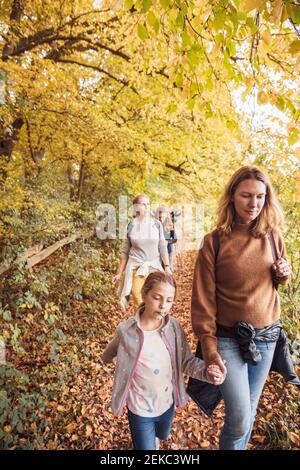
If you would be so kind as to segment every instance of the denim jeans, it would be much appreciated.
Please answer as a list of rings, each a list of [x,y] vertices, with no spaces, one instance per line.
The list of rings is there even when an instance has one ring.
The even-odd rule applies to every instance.
[[[174,249],[174,245],[173,243],[169,244],[169,242],[167,246],[169,261],[169,263],[171,271],[173,272],[173,259]]]
[[[246,449],[251,433],[256,414],[258,402],[271,366],[275,348],[277,342],[256,342],[257,349],[261,352],[262,360],[256,365],[251,365],[244,362],[237,341],[232,338],[218,338],[218,350],[222,358],[226,361],[227,373],[226,379],[220,388],[225,405],[225,422],[221,432],[220,445],[220,450],[242,450]]]
[[[144,417],[133,414],[128,408],[128,417],[131,434],[134,447],[135,450],[155,450],[156,448],[155,438],[163,439],[167,439],[169,435],[174,416],[174,404],[167,411],[160,416],[156,417]]]

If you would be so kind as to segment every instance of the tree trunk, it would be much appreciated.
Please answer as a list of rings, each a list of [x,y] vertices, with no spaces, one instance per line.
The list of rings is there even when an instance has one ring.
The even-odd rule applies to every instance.
[[[76,178],[74,168],[74,164],[72,163],[70,163],[67,170],[69,182],[70,192],[70,199],[71,201],[75,201],[76,199]]]
[[[11,21],[15,21],[16,23],[20,24],[21,19],[23,11],[23,7],[22,0],[14,0],[12,3],[10,18]],[[2,52],[2,60],[6,62],[9,56],[13,51],[14,49],[14,44],[12,41],[8,40],[4,45]],[[17,28],[16,27],[12,25],[11,28],[11,32],[15,33],[17,32]]]
[[[11,128],[13,132],[9,133],[3,128],[1,133],[0,140],[0,156],[5,157],[1,160],[5,163],[4,164],[1,169],[0,174],[0,187],[4,183],[7,177],[7,171],[5,167],[9,162],[13,152],[14,146],[18,138],[19,132],[24,123],[23,118],[16,118],[12,124]]]
[[[85,172],[85,166],[86,164],[84,159],[83,158],[81,162],[80,169],[79,180],[78,185],[77,200],[80,201],[82,196],[83,187]]]

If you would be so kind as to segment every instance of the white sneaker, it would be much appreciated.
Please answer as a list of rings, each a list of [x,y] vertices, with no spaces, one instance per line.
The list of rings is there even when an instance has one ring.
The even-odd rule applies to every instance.
[[[160,448],[160,440],[157,436],[155,439],[155,446],[156,450],[159,450]]]

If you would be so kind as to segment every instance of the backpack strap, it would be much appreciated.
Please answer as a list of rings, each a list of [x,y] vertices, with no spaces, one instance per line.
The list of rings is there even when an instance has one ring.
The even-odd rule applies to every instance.
[[[220,247],[220,236],[219,231],[220,230],[216,229],[212,232],[213,245],[215,257],[215,263],[216,263]]]
[[[129,239],[130,234],[133,228],[133,220],[132,220],[128,223],[127,228],[127,238]]]
[[[271,246],[272,254],[274,262],[278,259],[278,255],[276,246],[274,236],[273,231],[270,231],[268,234],[268,238]]]
[[[273,231],[270,231],[268,234],[268,238],[271,248],[273,258],[274,264],[278,258],[278,254],[274,237]],[[274,277],[273,278],[273,284],[275,289],[278,290],[279,285],[279,281]]]

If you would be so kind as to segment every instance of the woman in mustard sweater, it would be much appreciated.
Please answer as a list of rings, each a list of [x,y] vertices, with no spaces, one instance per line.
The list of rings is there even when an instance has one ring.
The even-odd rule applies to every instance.
[[[204,360],[207,366],[214,364],[223,369],[226,360],[227,374],[226,379],[220,388],[225,404],[225,420],[220,439],[220,450],[239,450],[246,449],[251,433],[259,399],[270,369],[279,332],[278,323],[280,315],[280,300],[277,290],[278,284],[287,284],[291,271],[287,261],[284,242],[280,232],[283,221],[283,214],[268,178],[262,171],[252,166],[246,166],[238,170],[232,177],[226,188],[219,205],[217,229],[205,236],[196,263],[193,282],[192,303],[192,323],[194,331],[200,341]]]

